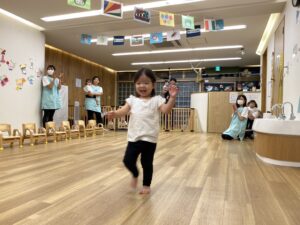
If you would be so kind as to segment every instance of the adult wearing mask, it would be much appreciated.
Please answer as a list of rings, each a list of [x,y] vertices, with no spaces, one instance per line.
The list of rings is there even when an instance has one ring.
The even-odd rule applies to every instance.
[[[55,72],[57,70],[56,69],[54,65],[49,65],[47,68],[47,74],[42,77],[42,100],[43,120],[43,125],[45,128],[45,124],[50,121],[53,121],[53,117],[56,110],[61,108],[62,106],[61,96],[59,91],[61,88],[61,79],[60,81],[61,75],[58,78]]]
[[[166,82],[163,88],[162,94],[165,99],[165,103],[168,103],[170,97],[169,88],[171,86],[176,86],[177,81],[176,78],[170,78],[170,81]],[[171,111],[170,114],[165,114],[164,119],[165,117],[165,131],[169,131],[171,125],[172,130],[173,128],[173,119],[172,121],[173,116],[173,111]],[[169,121],[170,119],[171,121]],[[174,106],[175,108],[175,105]]]
[[[96,118],[97,124],[102,123],[101,110],[101,101],[98,97],[99,100],[96,101],[96,98],[99,96],[103,95],[103,90],[101,86],[99,86],[100,80],[98,76],[94,76],[92,79],[92,84],[90,89],[91,90],[87,92],[85,100],[85,107],[87,111],[88,119],[88,120],[92,120],[94,119],[94,115],[96,115]]]
[[[243,139],[245,135],[246,128],[248,116],[247,99],[245,95],[239,95],[237,98],[236,102],[233,106],[233,113],[231,122],[229,128],[225,131],[223,132],[222,137],[223,139],[228,140],[236,139],[243,140]]]

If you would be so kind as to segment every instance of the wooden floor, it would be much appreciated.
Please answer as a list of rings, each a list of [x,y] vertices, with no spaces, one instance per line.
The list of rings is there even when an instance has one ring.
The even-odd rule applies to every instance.
[[[222,141],[218,135],[211,134],[183,133],[177,132],[161,133],[154,163],[155,169],[153,180],[152,193],[149,197],[143,197],[136,193],[131,191],[129,187],[130,175],[121,163],[126,143],[126,132],[117,133],[111,132],[103,136],[57,143],[41,144],[33,147],[25,146],[22,150],[6,148],[0,154],[0,225],[14,224],[23,225],[103,225],[144,225],[148,224],[173,225],[197,224],[214,225],[255,225],[300,225],[300,169],[286,168],[267,165],[257,159],[252,149],[253,145],[252,141]]]

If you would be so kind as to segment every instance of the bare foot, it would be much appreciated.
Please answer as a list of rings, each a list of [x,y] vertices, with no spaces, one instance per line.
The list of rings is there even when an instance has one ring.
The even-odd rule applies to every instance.
[[[134,176],[131,181],[131,185],[130,183],[131,188],[136,189],[137,187],[138,182],[138,178],[134,178]]]
[[[139,193],[139,194],[143,195],[146,194],[144,195],[150,194],[151,190],[150,187],[147,186],[143,186],[143,187]]]

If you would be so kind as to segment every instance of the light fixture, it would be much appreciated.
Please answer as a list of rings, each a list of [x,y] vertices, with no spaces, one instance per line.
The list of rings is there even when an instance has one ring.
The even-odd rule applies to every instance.
[[[131,5],[123,6],[123,12],[128,12],[133,11],[135,7],[138,7],[146,9],[156,8],[169,6],[176,5],[193,3],[198,2],[207,1],[205,0],[169,0],[165,1],[158,1],[146,3]],[[103,13],[102,9],[98,10],[94,10],[76,13],[65,14],[61,15],[45,17],[41,18],[43,21],[48,22],[58,21],[65,20],[81,18],[88,17],[97,16],[103,14]]]
[[[11,18],[24,24],[40,31],[46,30],[44,28],[37,25],[16,15],[9,12],[1,8],[0,9],[0,13]]]
[[[170,64],[187,63],[202,62],[206,62],[223,61],[231,61],[240,60],[243,58],[237,57],[234,57],[230,58],[219,58],[201,59],[197,59],[183,60],[165,61],[161,61],[143,62],[134,62],[130,64],[132,65],[153,65],[166,64]]]
[[[164,50],[146,51],[128,52],[118,53],[114,53],[111,55],[115,56],[119,56],[138,55],[143,55],[158,54],[175,53],[182,52],[201,51],[221,50],[230,49],[239,49],[244,47],[241,45],[233,45],[231,46],[214,46],[208,47],[190,48],[174,49],[168,50]]]
[[[231,26],[225,26],[223,30],[213,31],[214,32],[224,31],[233,30],[245,29],[248,27],[245,25],[235,25]],[[144,38],[145,40],[146,38],[146,40],[150,38],[150,34],[142,34]],[[180,31],[181,36],[186,34],[186,30],[182,30],[184,31]],[[132,37],[130,36],[124,36],[125,40],[128,40]],[[201,29],[201,33],[210,32],[205,30],[206,29]],[[92,43],[96,43],[97,41],[97,39],[92,39],[91,41]],[[113,41],[113,37],[109,37],[108,40],[109,41]],[[167,33],[165,32],[163,32],[163,36],[166,37],[167,35]]]
[[[281,13],[274,13],[270,15],[267,25],[265,29],[262,37],[256,52],[257,55],[262,55],[266,48],[268,44],[270,37],[279,21]]]

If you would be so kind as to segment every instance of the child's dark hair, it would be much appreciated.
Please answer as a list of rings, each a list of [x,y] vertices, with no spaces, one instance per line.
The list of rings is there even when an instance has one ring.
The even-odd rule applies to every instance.
[[[94,80],[98,79],[100,82],[100,80],[99,76],[94,76],[92,79],[92,83],[94,83]]]
[[[255,100],[250,100],[247,104],[248,107],[250,104],[250,103],[254,103],[254,105],[257,109],[258,106]]]
[[[136,72],[134,78],[134,84],[136,83],[139,78],[143,75],[144,75],[150,79],[153,84],[154,87],[155,84],[156,80],[155,75],[151,69],[146,68],[142,68]],[[151,93],[151,97],[155,96],[155,89],[153,88],[152,92]],[[139,97],[138,93],[136,91],[136,96]]]
[[[176,78],[172,78],[174,77],[170,78],[170,81],[174,81],[176,84],[177,82]]]
[[[236,102],[236,105],[238,109],[240,106],[237,102],[241,97],[244,98],[244,102],[243,107],[246,107],[247,105],[247,99],[245,95],[238,95]]]
[[[55,71],[56,69],[54,65],[48,65],[47,70],[49,70],[50,69]]]
[[[85,82],[87,85],[88,82],[92,82],[92,80],[88,78],[87,78]]]

